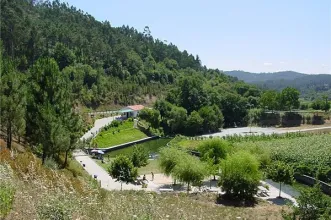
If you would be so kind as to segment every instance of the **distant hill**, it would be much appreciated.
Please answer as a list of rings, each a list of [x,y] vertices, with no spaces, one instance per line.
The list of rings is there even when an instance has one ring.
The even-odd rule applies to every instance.
[[[291,80],[307,75],[307,74],[300,73],[292,71],[287,71],[271,73],[254,73],[242,71],[238,71],[234,70],[235,71],[228,71],[224,73],[226,74],[235,77],[236,77],[240,80],[242,80],[249,83],[262,82],[264,82],[268,80]]]
[[[288,71],[269,73],[254,73],[242,71],[227,71],[224,73],[230,76],[235,77],[248,83],[254,84],[264,89],[270,89],[281,90],[289,86],[296,88],[301,92],[302,97],[312,99],[318,95],[318,93],[323,93],[325,92],[330,93],[331,89],[331,75],[327,74],[305,74],[292,71]]]

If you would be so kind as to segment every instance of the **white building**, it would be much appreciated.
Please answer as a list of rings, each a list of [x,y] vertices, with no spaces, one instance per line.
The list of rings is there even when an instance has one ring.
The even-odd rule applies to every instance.
[[[140,111],[145,108],[143,105],[131,105],[133,106],[129,106],[122,108],[119,112],[124,116],[127,118],[132,117],[132,118],[136,118],[139,114]]]

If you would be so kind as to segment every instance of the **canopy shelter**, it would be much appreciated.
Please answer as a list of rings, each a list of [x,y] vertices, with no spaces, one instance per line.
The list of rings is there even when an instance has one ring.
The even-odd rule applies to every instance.
[[[145,107],[142,105],[131,105],[133,106],[128,106],[123,108],[120,110],[118,111],[127,118],[132,117],[134,118],[138,116],[139,112]]]

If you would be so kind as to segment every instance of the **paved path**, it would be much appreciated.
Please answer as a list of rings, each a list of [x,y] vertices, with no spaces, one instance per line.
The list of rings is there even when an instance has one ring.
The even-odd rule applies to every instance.
[[[80,138],[80,140],[88,139],[95,136],[100,130],[102,128],[111,123],[115,118],[120,117],[119,115],[117,116],[109,117],[96,120],[94,124],[94,127],[91,129]]]
[[[110,177],[108,173],[101,167],[89,156],[83,152],[79,150],[74,152],[73,155],[77,161],[81,163],[82,165],[85,164],[85,165],[84,169],[92,176],[97,175],[97,180],[101,181],[101,187],[105,189],[112,190],[120,190],[121,188],[121,183]],[[124,182],[122,185],[123,190],[128,190],[132,189],[134,190],[138,190],[142,189],[141,185],[125,184]]]

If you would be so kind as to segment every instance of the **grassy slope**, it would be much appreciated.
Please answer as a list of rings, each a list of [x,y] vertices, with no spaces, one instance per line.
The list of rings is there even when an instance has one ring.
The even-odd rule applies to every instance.
[[[147,135],[135,128],[133,128],[133,122],[127,121],[125,121],[121,126],[120,124],[118,128],[113,127],[105,131],[100,132],[95,139],[95,142],[99,148],[102,148],[109,147],[129,142],[141,139],[147,137]]]
[[[262,202],[254,207],[239,207],[223,206],[215,204],[216,199],[215,194],[203,194],[186,196],[186,194],[163,194],[159,195],[154,193],[140,192],[133,191],[113,192],[103,190],[97,187],[95,183],[84,171],[76,161],[71,161],[69,169],[53,171],[42,166],[39,159],[29,152],[18,154],[12,159],[9,151],[2,149],[0,152],[0,168],[5,164],[9,165],[14,175],[10,175],[15,192],[12,209],[8,214],[5,219],[51,219],[57,217],[57,219],[89,219],[97,220],[102,219],[204,219],[233,219],[237,217],[244,219],[281,219],[281,207]],[[4,175],[2,174],[3,169],[0,169],[0,176]],[[62,213],[62,216],[53,216]],[[155,166],[152,161],[151,166]],[[74,176],[73,173],[79,174]],[[8,176],[8,172],[4,173]]]
[[[116,192],[111,192],[89,187],[82,179],[74,178],[70,173],[59,171],[54,172],[41,166],[39,160],[27,152],[18,157],[23,163],[19,164],[19,160],[11,161],[10,164],[15,174],[13,177],[15,190],[15,195],[12,211],[8,214],[7,219],[51,219],[56,214],[64,214],[56,217],[61,220],[63,216],[75,219],[152,219],[232,219],[238,217],[245,219],[281,219],[281,207],[269,204],[265,202],[261,202],[255,207],[243,208],[237,208],[229,206],[222,206],[215,204],[215,194],[193,195],[188,196],[184,194],[162,194],[160,195],[153,193],[130,191]],[[10,154],[0,154],[0,166],[10,159]],[[26,179],[29,181],[22,181]]]

